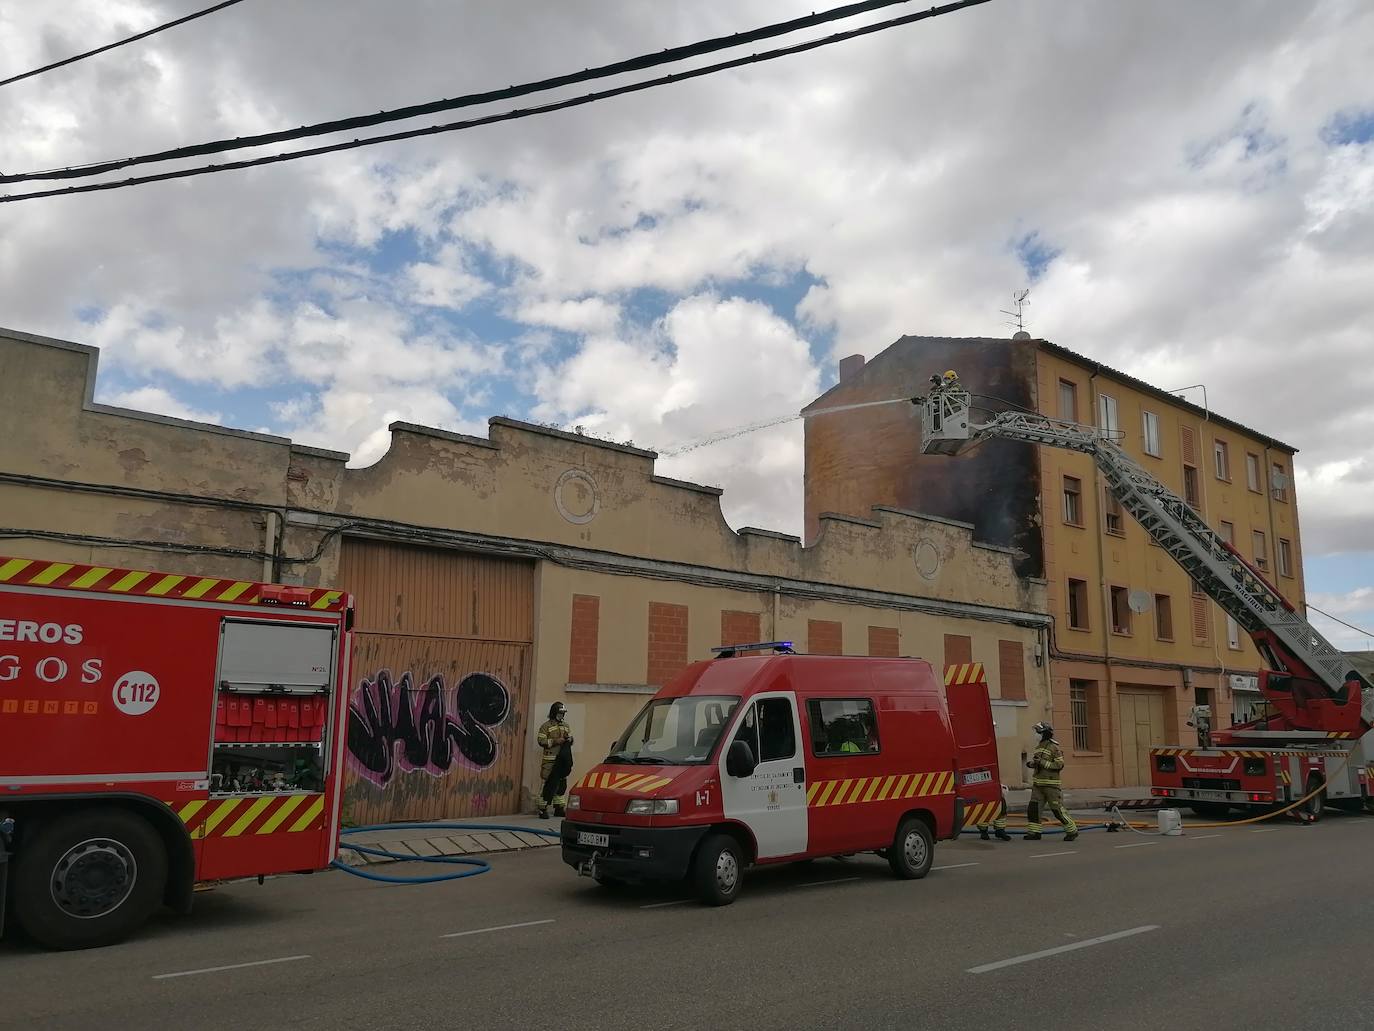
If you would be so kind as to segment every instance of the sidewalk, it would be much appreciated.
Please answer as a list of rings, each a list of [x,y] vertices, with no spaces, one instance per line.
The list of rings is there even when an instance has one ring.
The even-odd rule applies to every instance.
[[[402,855],[427,856],[477,855],[540,848],[557,845],[558,839],[523,831],[439,830],[384,830],[350,835],[346,829],[342,841],[379,848]],[[493,816],[441,822],[537,829],[557,832],[561,823],[560,819],[541,820],[531,815]],[[339,851],[339,861],[352,866],[380,864],[394,862],[388,858],[366,855],[341,847]]]

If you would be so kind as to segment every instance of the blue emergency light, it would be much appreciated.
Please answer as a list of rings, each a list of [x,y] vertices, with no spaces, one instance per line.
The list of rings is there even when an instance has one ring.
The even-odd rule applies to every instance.
[[[732,657],[741,652],[760,651],[771,651],[782,654],[795,654],[792,641],[775,641],[717,647],[710,649],[718,658],[725,658]]]

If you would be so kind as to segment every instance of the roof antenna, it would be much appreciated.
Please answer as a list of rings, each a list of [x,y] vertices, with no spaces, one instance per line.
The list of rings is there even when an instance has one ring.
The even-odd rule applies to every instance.
[[[1016,326],[1016,331],[1011,339],[1026,340],[1031,338],[1029,333],[1024,330],[1024,308],[1029,306],[1028,297],[1030,289],[1026,288],[1013,292],[1013,304],[1016,311],[999,310],[1002,314],[1010,316],[1014,321],[1006,324]]]

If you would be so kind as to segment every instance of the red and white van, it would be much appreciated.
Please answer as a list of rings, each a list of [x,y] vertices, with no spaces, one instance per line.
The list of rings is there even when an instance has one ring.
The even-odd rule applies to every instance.
[[[943,687],[929,663],[920,659],[796,655],[786,641],[719,649],[717,658],[693,664],[661,689],[640,711],[603,761],[573,787],[561,836],[563,861],[603,884],[689,879],[701,900],[718,906],[735,900],[744,867],[871,851],[887,857],[898,877],[921,878],[930,870],[935,840],[955,838],[966,824],[991,816],[1001,798],[994,726],[981,664],[949,667]],[[739,653],[764,649],[776,654],[746,656]]]

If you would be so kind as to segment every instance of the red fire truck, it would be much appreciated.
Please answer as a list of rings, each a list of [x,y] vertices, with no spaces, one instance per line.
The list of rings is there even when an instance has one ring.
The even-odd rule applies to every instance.
[[[1006,439],[1077,451],[1093,457],[1109,491],[1168,556],[1250,636],[1265,664],[1257,679],[1268,710],[1258,718],[1221,730],[1211,730],[1209,712],[1194,712],[1200,747],[1159,747],[1151,750],[1152,795],[1156,804],[1183,803],[1206,817],[1224,817],[1234,808],[1256,810],[1300,802],[1305,819],[1315,821],[1326,806],[1374,811],[1374,687],[1282,595],[1255,566],[1246,560],[1190,506],[1129,457],[1118,444],[1119,433],[1022,411],[999,412],[983,423],[973,422],[971,395],[963,389],[936,387],[928,396],[911,399],[921,408],[924,453],[958,455],[988,439]]]
[[[336,855],[353,601],[340,591],[0,556],[0,924],[6,910],[33,939],[52,948],[83,948],[113,943],[133,931],[160,905],[189,912],[194,883],[324,869]]]

